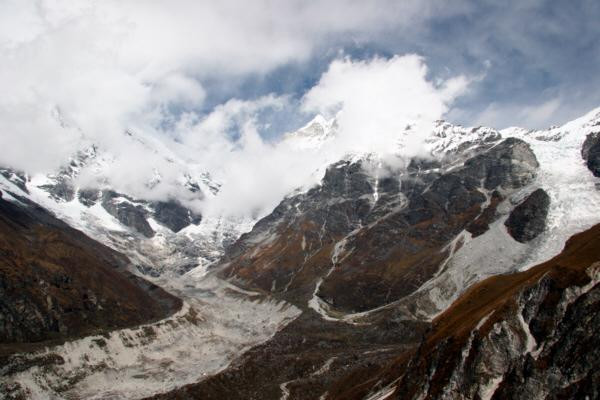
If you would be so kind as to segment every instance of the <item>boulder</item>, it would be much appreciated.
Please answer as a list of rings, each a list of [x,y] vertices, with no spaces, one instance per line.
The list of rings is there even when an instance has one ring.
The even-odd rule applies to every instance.
[[[546,220],[550,203],[550,198],[546,192],[542,189],[538,189],[532,193],[512,211],[505,223],[509,234],[518,242],[525,243],[535,238],[544,231],[546,224]]]
[[[194,213],[176,201],[171,200],[169,201],[160,201],[152,203],[152,207],[154,210],[154,218],[175,233],[192,224],[198,224],[201,220],[201,216]]]
[[[592,172],[595,177],[600,177],[600,132],[591,132],[586,138],[583,144],[581,152],[583,158],[586,162],[588,169]]]

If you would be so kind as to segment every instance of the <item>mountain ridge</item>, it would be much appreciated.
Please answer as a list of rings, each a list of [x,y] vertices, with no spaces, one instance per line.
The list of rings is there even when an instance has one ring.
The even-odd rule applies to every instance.
[[[29,368],[13,379],[28,388],[31,379],[56,391],[55,383],[81,375],[90,386],[75,381],[65,390],[78,396],[95,389],[104,394],[114,390],[99,384],[109,373],[102,363],[125,373],[129,379],[143,371],[145,388],[127,386],[127,379],[113,388],[118,397],[200,398],[226,398],[233,395],[264,398],[320,398],[350,391],[358,396],[392,396],[396,386],[368,387],[370,393],[355,391],[344,377],[365,377],[364,368],[375,370],[390,365],[401,354],[410,354],[440,317],[475,284],[488,278],[506,276],[524,271],[560,253],[567,238],[600,222],[598,180],[594,175],[600,126],[600,108],[562,126],[540,131],[518,129],[464,128],[440,121],[423,143],[428,152],[418,157],[353,152],[322,168],[321,183],[289,193],[272,212],[256,221],[202,218],[178,231],[156,221],[156,203],[105,188],[103,192],[75,194],[69,202],[57,201],[50,189],[13,170],[4,170],[0,183],[3,193],[34,197],[58,215],[80,224],[93,237],[127,254],[135,265],[135,272],[146,276],[184,300],[181,313],[151,326],[156,335],[151,337],[142,332],[115,331],[110,337],[110,350],[132,342],[126,353],[136,362],[126,365],[112,353],[81,340],[53,348],[49,354],[64,354],[72,348],[91,359],[77,359],[64,368],[54,365],[42,375]],[[309,142],[316,152],[328,140],[335,140],[334,122],[318,118],[307,125]],[[146,238],[129,213],[137,213],[155,233]],[[163,348],[171,367],[165,372],[156,349]],[[102,205],[104,196],[115,209],[112,214]],[[195,350],[181,355],[181,345]],[[479,394],[484,382],[470,388]],[[87,213],[69,211],[73,205]],[[102,218],[92,218],[94,212],[102,212]],[[164,385],[164,375],[173,383]],[[59,184],[57,193],[66,192]],[[140,357],[146,351],[153,357]]]

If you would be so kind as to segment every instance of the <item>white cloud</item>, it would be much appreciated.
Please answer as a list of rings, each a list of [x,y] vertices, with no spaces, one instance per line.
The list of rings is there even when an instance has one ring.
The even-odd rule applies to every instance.
[[[157,168],[165,182],[176,178],[181,170],[123,133],[131,130],[154,144],[158,143],[186,162],[203,166],[226,184],[215,204],[204,204],[204,208],[264,212],[290,190],[313,179],[314,169],[348,151],[386,149],[396,133],[412,122],[426,123],[445,114],[454,97],[465,89],[464,77],[435,84],[428,80],[424,61],[415,56],[365,61],[336,60],[303,100],[304,111],[324,112],[339,108],[340,137],[338,145],[320,153],[292,152],[281,144],[262,141],[258,115],[265,110],[299,106],[287,97],[267,96],[250,101],[231,99],[205,115],[199,113],[208,95],[202,83],[218,76],[219,80],[268,72],[287,63],[306,61],[319,46],[326,46],[342,37],[364,40],[387,30],[415,24],[431,15],[448,12],[442,2],[380,0],[376,2],[337,0],[322,2],[257,0],[252,2],[176,0],[168,2],[118,1],[68,1],[64,0],[8,1],[0,3],[0,85],[4,90],[0,100],[0,163],[31,172],[52,171],[84,144],[94,143],[113,154],[115,160],[107,172],[109,181],[119,189],[150,198],[173,195],[174,186],[158,185],[151,193],[146,186]],[[420,143],[413,138],[406,145]]]
[[[206,95],[201,81],[216,76],[225,82],[228,76],[264,73],[289,62],[306,60],[317,46],[339,35],[375,34],[391,26],[401,26],[424,18],[437,11],[436,2],[407,1],[402,3],[386,0],[371,3],[348,0],[322,2],[256,0],[252,2],[179,0],[156,2],[125,0],[88,1],[84,0],[7,0],[0,3],[0,85],[5,93],[0,100],[0,147],[12,149],[0,153],[0,162],[24,169],[35,170],[55,168],[74,149],[76,136],[82,132],[92,140],[112,145],[122,143],[120,136],[125,129],[152,130],[166,121],[173,123],[169,108],[199,109]],[[61,110],[62,117],[75,127],[73,132],[62,132],[49,114],[56,108]]]
[[[199,122],[194,121],[178,133],[187,149],[197,155],[207,169],[224,184],[221,192],[208,206],[208,212],[223,212],[242,213],[250,211],[260,215],[271,210],[283,197],[297,188],[316,184],[324,172],[323,167],[351,153],[377,152],[389,161],[396,160],[398,153],[403,161],[420,153],[425,135],[431,131],[433,123],[444,115],[455,98],[467,88],[467,78],[459,76],[435,85],[427,79],[427,69],[423,60],[415,54],[387,59],[377,58],[367,61],[354,61],[347,58],[334,61],[315,87],[309,90],[302,100],[302,106],[309,113],[320,112],[336,116],[339,128],[335,139],[319,149],[290,147],[286,141],[271,143],[263,141],[257,131],[256,115],[265,108],[284,106],[289,99],[266,97],[254,102],[230,101]],[[241,137],[232,140],[227,133],[233,123],[240,127]],[[413,126],[410,131],[406,132],[407,125]]]
[[[152,89],[151,95],[155,102],[163,106],[173,105],[178,106],[184,106],[189,107],[201,105],[206,96],[205,90],[198,82],[182,74],[171,74],[164,77],[151,85]]]
[[[557,122],[564,121],[568,118],[565,114],[567,114],[571,111],[564,104],[559,97],[555,97],[543,102],[537,104],[529,105],[509,103],[491,103],[480,113],[475,116],[475,124],[495,127],[501,129],[512,126],[518,126],[530,129],[543,129],[548,127],[551,121]],[[570,115],[570,119],[577,115],[576,113]]]
[[[467,88],[468,80],[462,76],[433,84],[427,77],[427,68],[422,58],[414,54],[388,59],[378,58],[368,61],[337,60],[332,63],[317,85],[305,95],[303,107],[307,110],[329,114],[336,113],[340,131],[335,146],[346,151],[386,153],[397,151],[397,142],[402,139],[405,156],[415,155],[419,150],[423,134],[431,132],[434,121],[442,117],[448,110],[449,104]],[[411,126],[410,135],[400,135],[406,130],[407,126]]]

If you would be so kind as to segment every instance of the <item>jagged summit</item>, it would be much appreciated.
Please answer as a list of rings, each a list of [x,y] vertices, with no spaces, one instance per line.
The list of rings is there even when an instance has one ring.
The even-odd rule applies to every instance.
[[[310,398],[345,397],[345,391],[360,382],[357,398],[392,394],[399,375],[385,372],[386,386],[362,385],[361,379],[398,357],[400,367],[413,356],[426,332],[442,332],[440,341],[430,336],[428,354],[449,354],[448,368],[482,364],[461,361],[462,347],[447,347],[443,321],[454,318],[453,304],[462,309],[473,303],[470,288],[482,281],[485,297],[506,283],[516,290],[549,290],[550,297],[507,297],[519,305],[530,304],[527,315],[510,308],[491,316],[471,311],[481,318],[459,326],[489,334],[477,351],[486,352],[495,346],[496,331],[510,350],[510,359],[479,381],[453,380],[451,371],[448,385],[431,385],[428,372],[414,374],[427,387],[452,388],[455,381],[486,399],[497,390],[515,390],[510,381],[501,389],[498,370],[524,373],[523,362],[535,348],[529,334],[541,339],[540,324],[547,323],[547,315],[538,306],[566,293],[579,293],[573,285],[585,278],[559,280],[570,287],[556,289],[537,275],[530,275],[531,267],[560,253],[567,238],[599,223],[600,115],[600,108],[566,124],[541,131],[514,128],[499,130],[483,127],[461,127],[440,120],[423,138],[424,152],[412,156],[402,155],[402,139],[415,132],[409,127],[399,133],[398,147],[384,155],[371,151],[355,151],[323,163],[316,184],[288,193],[270,213],[257,221],[197,215],[181,201],[144,200],[109,185],[91,191],[77,185],[81,171],[96,163],[99,170],[112,161],[98,149],[89,150],[53,176],[32,177],[4,168],[0,182],[4,200],[18,201],[19,196],[33,200],[100,241],[127,254],[139,272],[150,275],[185,299],[183,314],[170,320],[153,338],[136,339],[127,354],[140,354],[131,370],[137,375],[149,364],[157,374],[144,378],[144,396],[159,393],[164,377],[188,386],[160,396],[167,399],[182,397],[231,398],[236,396],[262,398]],[[77,394],[94,392],[132,394],[127,378],[111,387],[86,386],[71,379],[74,375],[92,377],[129,368],[107,352],[97,359],[114,367],[82,358],[65,368],[71,375],[54,365],[42,373],[24,366],[27,379],[13,378],[29,388],[32,377],[51,387]],[[339,133],[335,121],[317,117],[299,131],[285,136],[283,142],[309,153],[325,148]],[[212,196],[224,187],[212,182],[209,174],[185,169],[175,177],[182,193],[192,196]],[[235,366],[198,383],[200,371],[220,371],[232,357],[227,349],[241,349],[249,341],[247,332],[270,340],[236,361]],[[162,358],[144,362],[146,349],[166,348],[175,353],[164,356],[171,366],[165,371]],[[81,355],[99,351],[95,345],[79,342],[73,345]],[[582,319],[587,305],[565,320],[572,326]],[[122,346],[122,332],[110,336],[110,346]],[[534,368],[537,379],[550,379],[544,366]],[[430,368],[429,359],[414,359],[413,364]],[[170,177],[157,171],[155,181],[159,183]],[[181,356],[182,346],[197,349],[188,355]],[[519,282],[523,276],[536,278],[524,286]],[[256,334],[271,321],[265,337]],[[564,270],[551,268],[553,280]],[[357,378],[338,381],[348,373]],[[417,390],[408,380],[401,385]],[[188,316],[201,310],[202,318]],[[555,337],[569,339],[568,331]],[[66,346],[54,350],[64,355]],[[206,361],[205,352],[217,361]],[[279,332],[281,324],[292,324]]]
[[[221,398],[234,394],[246,397],[315,399],[452,398],[497,398],[531,398],[541,392],[547,398],[570,398],[597,393],[597,358],[584,356],[594,352],[596,319],[588,316],[597,303],[597,225],[586,233],[574,236],[561,256],[551,262],[539,264],[562,252],[566,239],[600,222],[597,163],[600,146],[596,111],[581,118],[547,130],[471,128],[440,122],[425,140],[429,155],[414,158],[399,168],[372,167],[390,160],[375,153],[352,154],[325,167],[319,185],[289,196],[231,247],[217,270],[222,277],[247,289],[265,292],[303,308],[304,313],[270,341],[242,357],[234,368],[197,384],[155,398],[174,399],[181,396]]]
[[[547,131],[505,130],[501,132],[487,127],[461,127],[441,121],[426,140],[431,156],[425,159],[415,158],[404,168],[372,173],[373,165],[385,161],[372,154],[353,155],[328,167],[320,184],[306,192],[285,199],[271,215],[258,222],[252,232],[243,236],[230,254],[224,276],[234,277],[275,293],[289,293],[289,298],[306,304],[327,318],[354,319],[353,313],[388,307],[399,309],[416,304],[416,312],[407,308],[403,312],[415,316],[435,315],[446,307],[473,282],[497,273],[520,269],[545,260],[559,252],[568,237],[600,221],[596,209],[600,201],[596,179],[586,166],[581,154],[584,141],[597,129],[595,112],[584,117]],[[531,221],[525,221],[530,212],[513,213],[522,203],[542,211]],[[525,240],[515,234],[521,228],[536,232]],[[509,231],[503,224],[508,218],[513,229]],[[278,261],[284,247],[286,262]],[[527,200],[537,189],[542,195]],[[303,246],[288,247],[290,240]],[[332,254],[329,262],[322,259],[328,253]],[[440,242],[432,248],[428,247],[439,238]]]
[[[328,120],[321,115],[317,115],[303,127],[294,132],[288,133],[284,135],[282,140],[293,148],[302,149],[318,149],[334,138],[338,128],[336,119],[334,118]]]
[[[220,217],[210,216],[205,219],[196,206],[207,197],[217,195],[221,184],[215,182],[208,171],[199,172],[196,166],[187,164],[159,142],[128,131],[127,136],[166,164],[160,164],[145,174],[146,180],[142,193],[114,186],[113,178],[116,168],[123,168],[114,155],[97,145],[82,141],[82,147],[56,171],[48,174],[29,175],[7,168],[0,169],[0,189],[25,197],[43,206],[70,224],[104,243],[129,255],[140,271],[156,276],[166,272],[183,273],[200,265],[207,265],[215,261],[221,254],[224,246],[237,237],[237,221],[220,221]]]

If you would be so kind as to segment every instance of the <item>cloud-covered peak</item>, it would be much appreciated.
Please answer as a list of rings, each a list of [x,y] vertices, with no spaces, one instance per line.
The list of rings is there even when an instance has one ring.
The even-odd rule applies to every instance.
[[[337,0],[322,2],[257,0],[252,2],[175,0],[170,2],[102,1],[7,0],[0,3],[0,83],[4,94],[0,99],[0,163],[30,172],[53,172],[74,154],[92,144],[111,155],[114,167],[107,168],[105,180],[146,197],[174,195],[170,186],[148,193],[146,183],[159,171],[165,182],[181,173],[174,165],[192,166],[197,173],[210,172],[224,187],[213,203],[201,205],[208,211],[263,212],[292,188],[313,183],[321,165],[350,152],[374,152],[394,155],[399,147],[406,156],[420,152],[423,136],[440,117],[460,122],[505,126],[510,116],[515,124],[539,125],[589,108],[589,102],[600,101],[600,86],[595,78],[598,55],[597,5],[587,2],[567,8],[535,0],[518,3],[518,14],[505,7],[467,2],[377,0],[372,2]],[[303,137],[294,148],[283,134],[300,128],[317,115],[324,115],[292,136]],[[124,133],[133,133],[163,150],[153,153]],[[546,50],[559,39],[564,41],[557,55]]]

